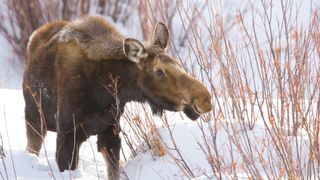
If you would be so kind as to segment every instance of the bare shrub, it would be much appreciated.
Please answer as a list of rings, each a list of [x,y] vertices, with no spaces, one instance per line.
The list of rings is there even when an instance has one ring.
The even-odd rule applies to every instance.
[[[5,156],[6,157],[4,152],[3,145],[3,141],[1,133],[0,134],[0,158],[2,161],[2,165],[4,169],[4,172],[0,171],[0,175],[2,179],[6,179],[4,178],[5,176],[7,180],[8,178],[8,174],[6,164],[4,161]]]
[[[197,50],[195,54],[197,63],[193,66],[200,69],[200,74],[196,74],[211,86],[214,97],[215,108],[209,117],[204,117],[205,121],[214,124],[221,124],[229,135],[230,157],[241,155],[241,162],[231,158],[231,161],[222,161],[222,157],[216,147],[216,132],[222,130],[216,129],[216,125],[211,126],[210,134],[204,134],[204,144],[198,144],[205,154],[215,176],[220,177],[221,171],[230,173],[236,177],[240,171],[255,179],[260,179],[266,176],[271,179],[282,177],[291,179],[295,177],[312,177],[318,175],[319,163],[316,153],[318,153],[319,91],[319,78],[320,62],[318,50],[318,43],[315,33],[319,31],[319,15],[317,9],[310,13],[309,23],[304,26],[295,24],[299,11],[299,6],[290,1],[281,1],[276,3],[281,7],[280,18],[276,19],[273,13],[275,1],[268,1],[260,0],[261,11],[250,1],[249,12],[238,12],[229,26],[219,13],[215,14],[216,19],[209,21],[204,17],[200,18],[211,37],[211,43],[207,43],[198,33],[189,34],[194,40],[190,46]],[[253,130],[256,126],[256,122],[263,120],[263,132],[267,135],[262,139]],[[233,28],[239,29],[242,36],[238,45],[232,38]],[[212,6],[208,4],[209,12],[217,12],[216,6]],[[218,81],[212,77],[218,67]],[[307,142],[302,140],[303,132],[307,132]],[[272,152],[266,154],[262,149],[267,149]],[[194,32],[198,32],[197,26],[192,28]],[[234,119],[236,123],[232,123],[231,119]],[[228,122],[228,127],[224,124]],[[306,153],[304,147],[308,149]]]
[[[0,134],[0,159],[2,159],[6,156],[5,155],[3,147],[3,141],[1,133]]]
[[[244,11],[239,11],[228,19],[220,10],[221,4],[208,1],[201,5],[190,2],[184,3],[176,1],[176,11],[171,19],[177,17],[183,28],[175,27],[172,32],[179,30],[186,38],[171,37],[174,42],[181,41],[180,48],[185,44],[189,49],[181,49],[187,56],[182,57],[178,56],[186,69],[210,87],[213,97],[214,108],[212,112],[202,118],[198,125],[203,133],[203,141],[199,142],[199,146],[212,170],[206,174],[221,178],[223,174],[230,174],[235,178],[244,173],[250,178],[257,179],[265,178],[272,179],[281,177],[291,179],[297,177],[311,178],[319,175],[319,131],[320,93],[319,18],[319,9],[313,8],[308,21],[304,25],[298,24],[298,17],[301,16],[300,4],[292,1],[268,1],[263,0],[256,2],[249,1]],[[168,12],[164,12],[160,9],[167,2],[163,0],[156,3],[142,2],[140,7],[143,11],[140,19],[144,22],[154,22],[154,17],[167,17],[163,19],[170,21],[166,15],[171,11],[169,7],[165,8]],[[221,155],[217,142],[217,132],[222,132],[228,134],[228,146],[230,150]],[[180,158],[175,155],[171,157],[176,160],[177,166],[184,170],[186,176],[191,178],[197,176],[190,170],[187,162],[182,167]],[[165,146],[167,155],[173,150]],[[145,31],[149,30],[148,23],[145,23]],[[234,32],[239,37],[235,43]],[[229,154],[230,159],[225,159],[225,153]],[[280,8],[276,15],[275,6]],[[171,50],[176,48],[171,43]],[[233,157],[241,156],[240,160]],[[170,141],[175,142],[175,136]],[[189,13],[191,8],[194,13]]]

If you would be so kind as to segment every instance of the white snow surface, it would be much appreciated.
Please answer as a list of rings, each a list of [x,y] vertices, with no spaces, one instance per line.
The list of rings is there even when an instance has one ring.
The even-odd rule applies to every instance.
[[[106,167],[102,155],[96,151],[96,138],[94,135],[82,145],[80,151],[80,163],[78,169],[74,171],[67,171],[60,173],[57,165],[55,161],[55,141],[56,133],[49,132],[42,147],[39,157],[25,151],[27,140],[26,138],[24,116],[24,99],[20,90],[14,90],[0,89],[0,131],[2,139],[0,137],[0,146],[3,142],[5,157],[0,159],[0,175],[7,179],[23,179],[27,180],[46,179],[106,179]],[[209,127],[214,125],[211,123],[203,123],[203,133],[198,126],[202,121],[191,121],[177,113],[168,113],[167,117],[177,146],[196,179],[202,180],[215,178],[209,174],[213,171],[200,147],[204,145],[203,137],[210,139]],[[221,158],[227,163],[236,162],[238,170],[238,177],[248,178],[248,176],[241,171],[241,166],[243,159],[240,154],[236,149],[230,150],[230,140],[236,136],[239,141],[245,141],[244,137],[248,136],[252,144],[255,148],[253,151],[254,158],[262,157],[266,159],[271,156],[275,157],[274,161],[280,160],[272,146],[266,142],[271,139],[263,125],[257,122],[252,130],[244,130],[240,124],[231,120],[218,125],[216,137],[217,147]],[[137,156],[133,157],[129,157],[126,162],[121,156],[121,168],[126,172],[122,174],[122,179],[183,179],[189,179],[177,165],[172,157],[178,157],[176,151],[172,150],[165,151],[164,155],[160,157],[152,157],[151,150],[147,149],[139,152]],[[298,141],[301,156],[299,157],[302,163],[306,164],[308,159],[308,139],[306,134],[302,131],[297,139],[292,139],[292,143]],[[160,123],[156,123],[158,131],[164,142],[169,148],[173,148],[173,144],[170,138],[169,131]],[[126,144],[122,141],[123,150],[126,155],[130,154],[129,150]],[[220,172],[225,179],[232,179],[232,176],[226,172]],[[231,161],[230,151],[234,152]],[[233,125],[232,132],[229,125]],[[260,169],[262,176],[264,172]],[[155,117],[156,122],[159,118]],[[287,141],[291,141],[289,137]]]
[[[55,161],[55,141],[56,133],[49,132],[42,147],[39,157],[35,155],[28,153],[25,149],[27,141],[26,137],[24,117],[24,108],[25,104],[21,90],[16,90],[0,89],[0,132],[2,136],[2,141],[0,138],[0,146],[3,142],[5,157],[0,160],[0,169],[1,175],[10,179],[26,179],[30,180],[43,179],[106,179],[105,164],[103,158],[97,151],[96,146],[96,137],[91,138],[81,146],[80,155],[80,164],[78,169],[74,171],[66,171],[61,174]],[[180,169],[174,164],[172,159],[167,155],[153,159],[149,150],[140,153],[135,157],[130,159],[124,163],[123,167],[129,179],[178,179],[184,177]],[[201,137],[201,132],[195,129],[196,122],[186,121],[179,118],[176,122],[174,129],[174,137],[176,137],[177,143],[187,161],[194,165],[193,169],[199,172],[199,177],[202,171],[209,167],[197,145],[197,139]],[[168,139],[168,145],[170,146],[168,134],[165,130],[160,128],[160,133],[163,134],[164,140]],[[181,117],[174,114],[168,117]]]
[[[49,132],[42,147],[39,157],[29,153],[25,149],[27,143],[24,118],[24,108],[25,104],[21,90],[16,90],[0,89],[0,132],[2,136],[3,146],[5,155],[4,159],[0,159],[0,171],[3,177],[8,176],[8,179],[26,179],[31,180],[42,179],[106,179],[105,164],[103,158],[97,151],[96,146],[96,137],[92,137],[81,146],[80,155],[80,164],[78,169],[74,171],[66,171],[61,174],[55,161],[55,141],[56,133]],[[123,167],[129,179],[178,179],[184,177],[183,173],[173,162],[171,158],[167,155],[153,159],[149,150],[140,153],[135,157],[130,159],[124,163]],[[199,130],[194,131],[197,123],[180,119],[175,120],[174,135],[176,138],[178,146],[182,149],[183,154],[188,162],[194,165],[194,170],[199,172],[199,177],[202,171],[209,167],[197,145],[197,139],[202,137]],[[165,141],[169,138],[166,130],[160,128],[160,132],[163,136]],[[168,117],[179,118],[176,113]],[[167,144],[170,145],[169,139]]]

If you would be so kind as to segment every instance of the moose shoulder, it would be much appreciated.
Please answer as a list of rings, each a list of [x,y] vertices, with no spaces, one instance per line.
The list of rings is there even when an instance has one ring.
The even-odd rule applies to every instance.
[[[73,170],[77,167],[79,156],[79,149],[82,143],[91,135],[98,135],[98,150],[104,155],[107,165],[109,179],[119,179],[118,166],[120,144],[118,121],[126,103],[131,101],[148,102],[154,113],[160,113],[164,110],[177,111],[183,111],[190,119],[195,120],[202,114],[212,110],[211,97],[207,89],[198,81],[186,73],[177,61],[166,53],[169,36],[167,28],[163,23],[157,23],[154,32],[152,41],[148,46],[135,39],[126,38],[100,16],[90,16],[72,22],[60,21],[52,22],[42,26],[31,35],[28,46],[27,63],[23,80],[23,91],[26,104],[25,114],[28,144],[27,150],[38,155],[44,138],[48,130],[57,132],[56,158],[60,171]]]

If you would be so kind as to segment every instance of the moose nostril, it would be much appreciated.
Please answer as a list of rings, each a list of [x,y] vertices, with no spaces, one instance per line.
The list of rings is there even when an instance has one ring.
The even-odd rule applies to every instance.
[[[212,109],[211,97],[197,97],[199,98],[195,98],[194,103],[194,104],[197,108],[200,113],[205,113],[211,111]]]

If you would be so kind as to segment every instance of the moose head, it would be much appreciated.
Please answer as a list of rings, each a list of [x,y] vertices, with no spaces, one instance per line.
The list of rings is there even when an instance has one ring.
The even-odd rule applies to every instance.
[[[208,112],[212,109],[211,96],[207,89],[197,80],[188,74],[186,72],[178,61],[174,58],[167,54],[166,50],[168,45],[169,35],[167,27],[163,23],[158,22],[154,31],[152,41],[150,45],[146,46],[138,40],[131,38],[126,38],[123,42],[123,50],[128,59],[136,64],[139,70],[138,77],[138,86],[149,103],[154,113],[161,114],[163,110],[178,111],[183,111],[190,119],[195,120],[202,114]]]

